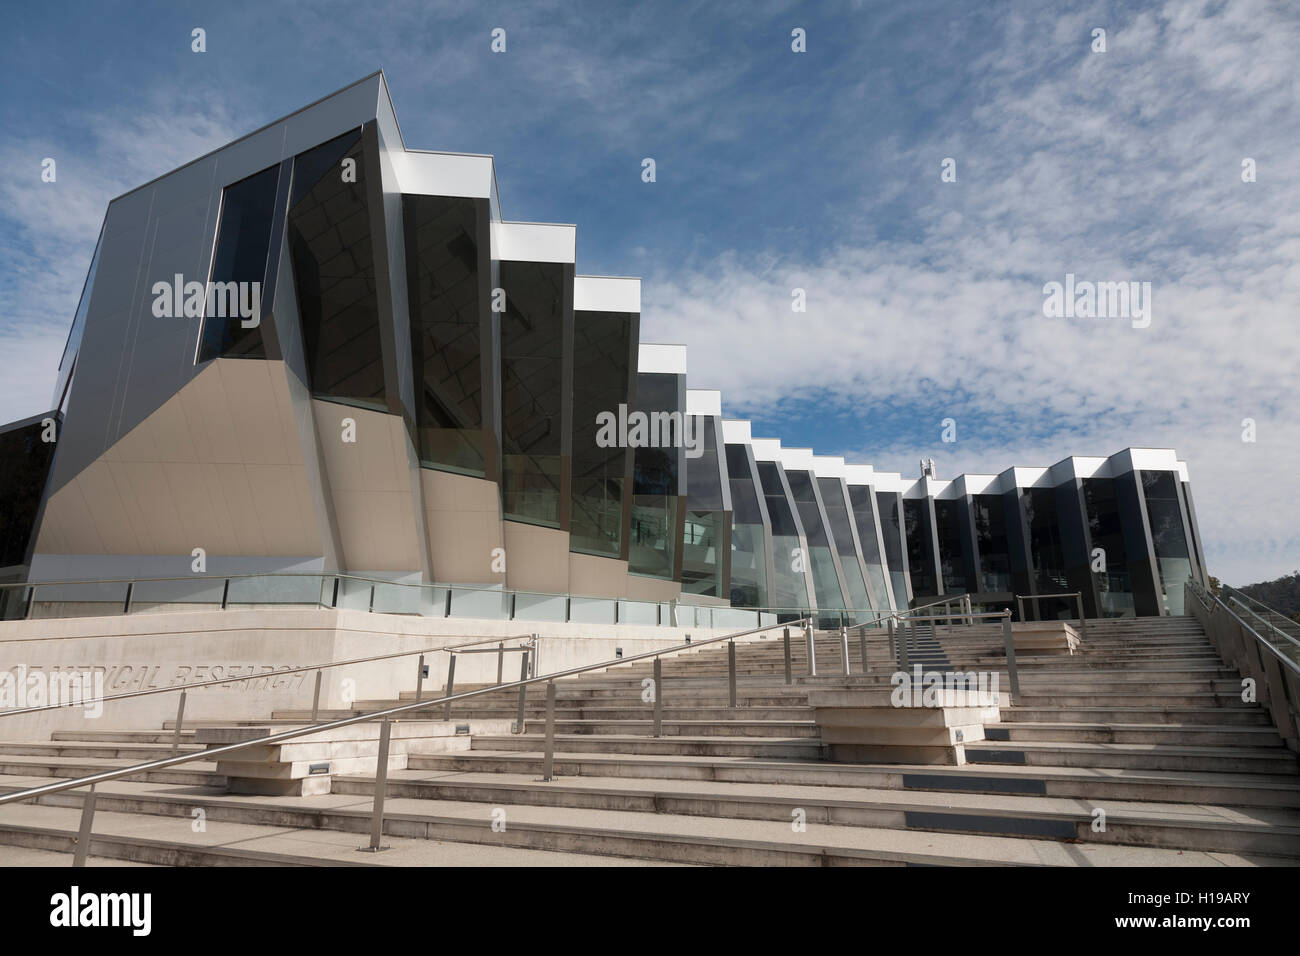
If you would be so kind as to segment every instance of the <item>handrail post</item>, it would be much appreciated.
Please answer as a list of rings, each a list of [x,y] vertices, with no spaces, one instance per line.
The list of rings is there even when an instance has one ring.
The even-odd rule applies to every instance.
[[[900,656],[901,669],[905,672],[909,670],[909,630],[915,629],[915,623],[912,624],[910,629],[907,620],[900,620],[898,641]]]
[[[792,663],[791,654],[790,631],[790,627],[785,627],[783,631],[784,657],[784,669],[785,685],[792,685]]]
[[[1021,623],[1025,621],[1023,598],[1021,595],[1016,595],[1016,599],[1018,612],[1018,619]]]
[[[383,849],[381,842],[388,770],[388,760],[391,731],[391,720],[386,717],[381,722],[379,748],[374,789],[374,801],[372,814],[370,842],[368,847],[362,848],[374,852]]]
[[[1078,604],[1080,627],[1080,637],[1086,639],[1087,631],[1087,627],[1083,601],[1083,592],[1078,592],[1076,596]]]
[[[545,721],[545,745],[542,776],[542,781],[551,781],[553,777],[555,730],[556,688],[554,681],[547,682]]]
[[[654,695],[653,716],[653,737],[660,737],[662,733],[662,669],[661,658],[655,657],[653,664],[653,691]]]
[[[504,644],[504,642],[498,642],[498,657],[497,680],[498,685],[503,683]]]
[[[840,629],[840,650],[843,676],[847,677],[850,676],[849,652],[849,645],[847,632],[847,628],[842,625]]]
[[[415,697],[417,701],[421,699],[425,665],[425,655],[421,654],[418,659],[417,670],[417,683]]]
[[[534,677],[538,676],[540,649],[540,634],[535,631],[532,635],[531,672],[531,676]]]
[[[89,853],[89,846],[91,837],[96,797],[95,785],[91,784],[83,802],[79,831],[74,854],[73,867],[84,867]]]
[[[127,585],[123,609],[123,615],[126,615],[130,613],[133,591],[134,582],[128,582]]]
[[[736,666],[735,644],[734,641],[729,641],[728,646],[728,705],[729,709],[735,709],[737,705]]]
[[[314,725],[318,720],[319,704],[322,684],[323,670],[318,669],[316,673],[311,715],[311,721]]]
[[[964,606],[966,617],[965,624],[973,626],[974,622],[973,615],[973,606],[969,594],[964,596]]]
[[[868,664],[866,627],[859,628],[859,634],[860,652],[862,673],[864,677],[869,674]]]
[[[454,680],[456,661],[456,654],[452,651],[449,656],[448,674],[444,696],[450,697],[454,692]],[[449,721],[451,718],[451,710],[452,704],[449,699],[444,706],[444,721]]]
[[[176,719],[174,728],[172,746],[171,752],[173,756],[178,753],[186,699],[186,691],[182,690],[180,694]]]
[[[1013,634],[1009,611],[1003,622],[1003,635],[1008,667],[1008,672],[1011,688],[1011,698],[1013,704],[1020,694]]]
[[[891,616],[887,621],[890,660],[897,666],[898,662],[898,654],[895,637],[896,625],[896,618]]]
[[[808,673],[810,677],[815,677],[817,673],[816,668],[816,659],[815,636],[814,628],[811,616],[807,621],[805,630],[808,660]]]
[[[527,684],[520,683],[517,707],[517,719],[512,733],[520,734],[525,732],[525,712]],[[521,665],[520,682],[528,680],[528,661],[529,651],[526,647],[521,653]]]

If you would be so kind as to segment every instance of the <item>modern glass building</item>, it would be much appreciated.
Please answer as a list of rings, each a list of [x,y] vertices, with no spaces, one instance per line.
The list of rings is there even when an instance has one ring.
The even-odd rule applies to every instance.
[[[0,581],[79,581],[184,576],[201,549],[208,574],[316,571],[569,596],[808,610],[858,621],[958,593],[995,607],[1028,595],[1027,614],[1055,617],[1074,613],[1061,592],[1082,592],[1088,615],[1113,616],[1181,613],[1182,582],[1206,575],[1185,464],[1169,450],[1141,449],[988,475],[911,479],[751,435],[750,422],[724,418],[720,392],[688,387],[686,346],[641,342],[640,279],[578,275],[575,226],[505,220],[492,156],[412,150],[403,141],[382,74],[377,73],[110,202],[46,414],[0,428]]]

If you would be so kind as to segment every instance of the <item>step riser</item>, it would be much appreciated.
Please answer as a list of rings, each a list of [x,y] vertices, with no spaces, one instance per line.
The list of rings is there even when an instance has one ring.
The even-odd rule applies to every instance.
[[[996,778],[996,767],[989,765],[990,777],[967,774],[956,776],[930,774],[919,766],[915,775],[888,771],[808,770],[730,765],[664,764],[647,765],[631,761],[588,762],[565,755],[555,757],[554,773],[561,776],[614,777],[629,779],[661,779],[905,790],[909,789],[944,792],[951,790],[967,793],[1038,795],[1096,800],[1144,801],[1270,808],[1294,808],[1300,804],[1300,794],[1295,789],[1216,787],[1180,783],[1175,785],[1104,778],[1060,781],[1050,778]],[[410,758],[410,769],[444,772],[490,773],[542,773],[542,758],[536,755],[506,758],[470,753]]]
[[[606,793],[520,788],[490,788],[443,783],[388,781],[388,796],[501,805],[525,805],[789,822],[795,809],[804,811],[806,824],[815,824],[1009,836],[1028,836],[1181,849],[1263,853],[1289,857],[1300,856],[1300,834],[1260,833],[1242,830],[1181,827],[1109,820],[1106,833],[1093,833],[1091,815],[1087,819],[1029,814],[993,814],[970,811],[953,812],[939,808],[850,807],[823,805],[810,801],[733,800],[711,796]],[[339,778],[333,792],[374,797],[373,779]]]
[[[1200,756],[1143,753],[1138,754],[1082,753],[1058,751],[993,751],[967,746],[966,756],[969,763],[1029,766],[1089,768],[1287,775],[1297,775],[1296,759],[1285,751],[1276,757],[1236,757],[1228,755]]]

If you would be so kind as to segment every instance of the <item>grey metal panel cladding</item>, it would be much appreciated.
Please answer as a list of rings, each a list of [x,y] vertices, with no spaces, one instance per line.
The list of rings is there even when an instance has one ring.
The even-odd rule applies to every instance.
[[[287,231],[282,236],[274,301],[272,305],[272,315],[278,336],[283,359],[287,367],[304,387],[309,381],[296,294],[293,282]]]
[[[106,216],[101,257],[90,301],[68,408],[76,408],[60,440],[50,484],[50,493],[65,485],[190,381],[203,366],[193,364],[200,322],[196,319],[157,319],[152,314],[152,284],[180,273],[188,279],[206,280],[222,191],[228,185],[375,118],[381,85],[378,73],[308,108],[218,150],[112,201]],[[290,363],[297,375],[304,375],[304,365]],[[277,319],[276,332],[285,332]]]
[[[400,144],[385,136],[384,125],[381,121],[378,125],[378,141],[383,203],[384,237],[386,243],[392,318],[395,325],[394,338],[398,393],[409,424],[413,428],[416,421],[408,288],[408,280],[403,220],[402,197],[389,154],[390,149],[400,150]],[[376,267],[380,262],[376,256]]]

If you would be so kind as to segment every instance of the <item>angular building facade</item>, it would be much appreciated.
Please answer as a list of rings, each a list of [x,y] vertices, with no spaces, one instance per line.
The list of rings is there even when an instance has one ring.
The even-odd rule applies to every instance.
[[[857,622],[959,593],[993,607],[1028,596],[1026,616],[1072,616],[1060,592],[1081,592],[1089,616],[1181,614],[1182,581],[1206,576],[1186,468],[1171,451],[1141,449],[988,475],[910,479],[752,436],[749,422],[723,418],[720,392],[688,387],[686,346],[641,342],[639,279],[578,275],[575,226],[504,220],[491,157],[406,148],[380,72],[110,202],[61,364],[50,413],[0,428],[0,583],[183,577],[201,554],[206,575],[308,571],[507,590],[524,606],[557,595],[848,613]]]

